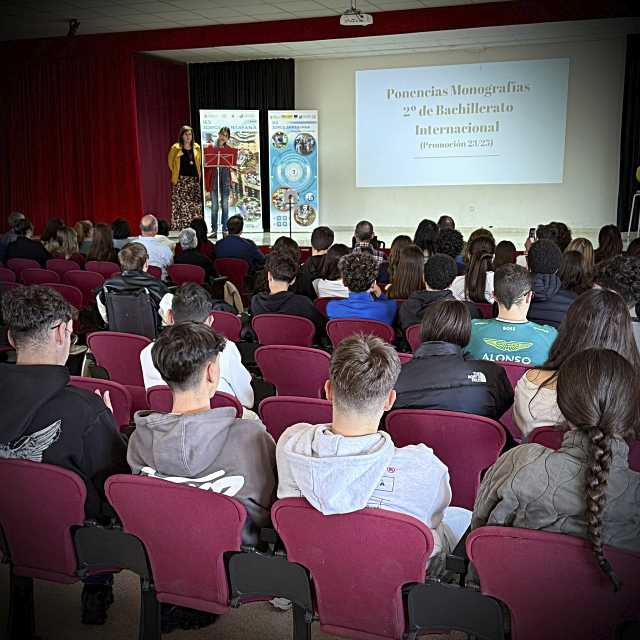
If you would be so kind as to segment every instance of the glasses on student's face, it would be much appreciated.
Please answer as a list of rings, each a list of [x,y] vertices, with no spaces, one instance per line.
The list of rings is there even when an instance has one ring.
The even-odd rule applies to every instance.
[[[73,332],[66,327],[65,326],[65,330],[70,336],[70,345],[72,346],[76,344],[78,339],[78,335]],[[51,327],[50,326],[50,330],[54,330],[58,328],[65,322],[61,322]]]

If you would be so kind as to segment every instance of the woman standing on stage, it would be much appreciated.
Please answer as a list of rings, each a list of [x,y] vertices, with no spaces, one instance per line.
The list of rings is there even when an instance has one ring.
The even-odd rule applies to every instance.
[[[179,142],[173,145],[170,149],[168,157],[168,164],[171,171],[172,194],[171,198],[172,212],[171,221],[173,230],[181,230],[189,226],[189,222],[195,217],[202,216],[202,198],[200,186],[201,158],[201,148],[193,139],[193,130],[189,125],[181,126],[179,137]]]

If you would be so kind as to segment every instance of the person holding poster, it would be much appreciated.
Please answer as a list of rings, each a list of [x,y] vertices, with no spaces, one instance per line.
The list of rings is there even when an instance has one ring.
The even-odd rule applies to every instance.
[[[237,171],[238,153],[237,149],[227,144],[231,136],[230,128],[225,126],[219,130],[217,139],[215,144],[211,141],[206,144],[204,152],[205,166],[205,189],[211,196],[211,225],[213,236],[217,238],[218,218],[218,212],[221,208],[222,217],[221,224],[223,234],[227,231],[228,212],[232,181],[232,169]]]
[[[181,230],[188,226],[193,218],[202,216],[202,200],[200,188],[201,147],[193,140],[193,130],[189,125],[185,125],[180,128],[179,141],[170,148],[168,156],[168,163],[171,173],[172,192],[171,197],[171,225],[174,230]]]

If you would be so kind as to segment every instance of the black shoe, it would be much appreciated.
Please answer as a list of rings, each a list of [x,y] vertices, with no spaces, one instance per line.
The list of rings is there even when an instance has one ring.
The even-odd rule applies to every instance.
[[[103,625],[107,618],[107,610],[114,600],[112,587],[104,585],[84,585],[81,599],[82,607],[81,623],[89,625]]]
[[[186,630],[198,629],[206,627],[214,623],[217,619],[218,615],[183,607],[166,604],[161,604],[161,634],[167,634],[177,629]]]

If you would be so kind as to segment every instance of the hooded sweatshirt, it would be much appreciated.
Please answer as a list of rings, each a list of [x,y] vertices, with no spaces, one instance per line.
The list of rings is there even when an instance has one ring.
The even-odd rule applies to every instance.
[[[165,414],[147,411],[137,412],[135,416],[136,429],[130,438],[127,459],[133,473],[162,478],[174,483],[192,486],[233,497],[245,506],[248,516],[243,532],[243,542],[250,544],[257,542],[259,529],[270,524],[270,507],[274,499],[275,487],[275,443],[260,421],[236,419],[235,408],[224,407],[193,414]]]
[[[399,308],[399,318],[402,329],[405,330],[409,327],[416,324],[420,324],[426,310],[429,305],[442,300],[450,300],[454,299],[453,293],[448,289],[439,291],[427,290],[414,292],[410,296]],[[471,301],[467,303],[472,318],[482,318],[477,308]]]
[[[570,305],[577,299],[577,294],[561,288],[561,282],[558,276],[554,274],[534,274],[533,295],[527,318],[531,321],[543,325],[548,325],[558,329]]]
[[[434,539],[434,550],[432,557],[442,551],[450,551],[455,547],[456,537],[443,520],[452,496],[447,468],[425,444],[396,448],[389,434],[382,432],[356,437],[346,437],[332,432],[330,424],[311,425],[302,423],[288,428],[278,440],[276,453],[279,479],[278,498],[304,497],[313,507],[326,515],[355,512],[366,507],[384,509],[412,516],[422,521],[431,529]]]
[[[251,301],[251,311],[254,316],[267,313],[270,314],[284,314],[304,317],[312,321],[316,327],[316,332],[322,332],[326,321],[324,317],[314,306],[310,299],[303,295],[297,294],[291,291],[283,291],[273,294],[268,292],[255,294]]]
[[[60,466],[81,476],[87,487],[85,511],[88,518],[96,519],[110,512],[104,499],[103,484],[107,477],[116,473],[128,473],[126,462],[126,444],[119,432],[113,416],[100,397],[90,392],[69,385],[69,372],[65,367],[54,365],[18,365],[0,364],[0,405],[3,409],[0,424],[0,458],[20,459]]]

